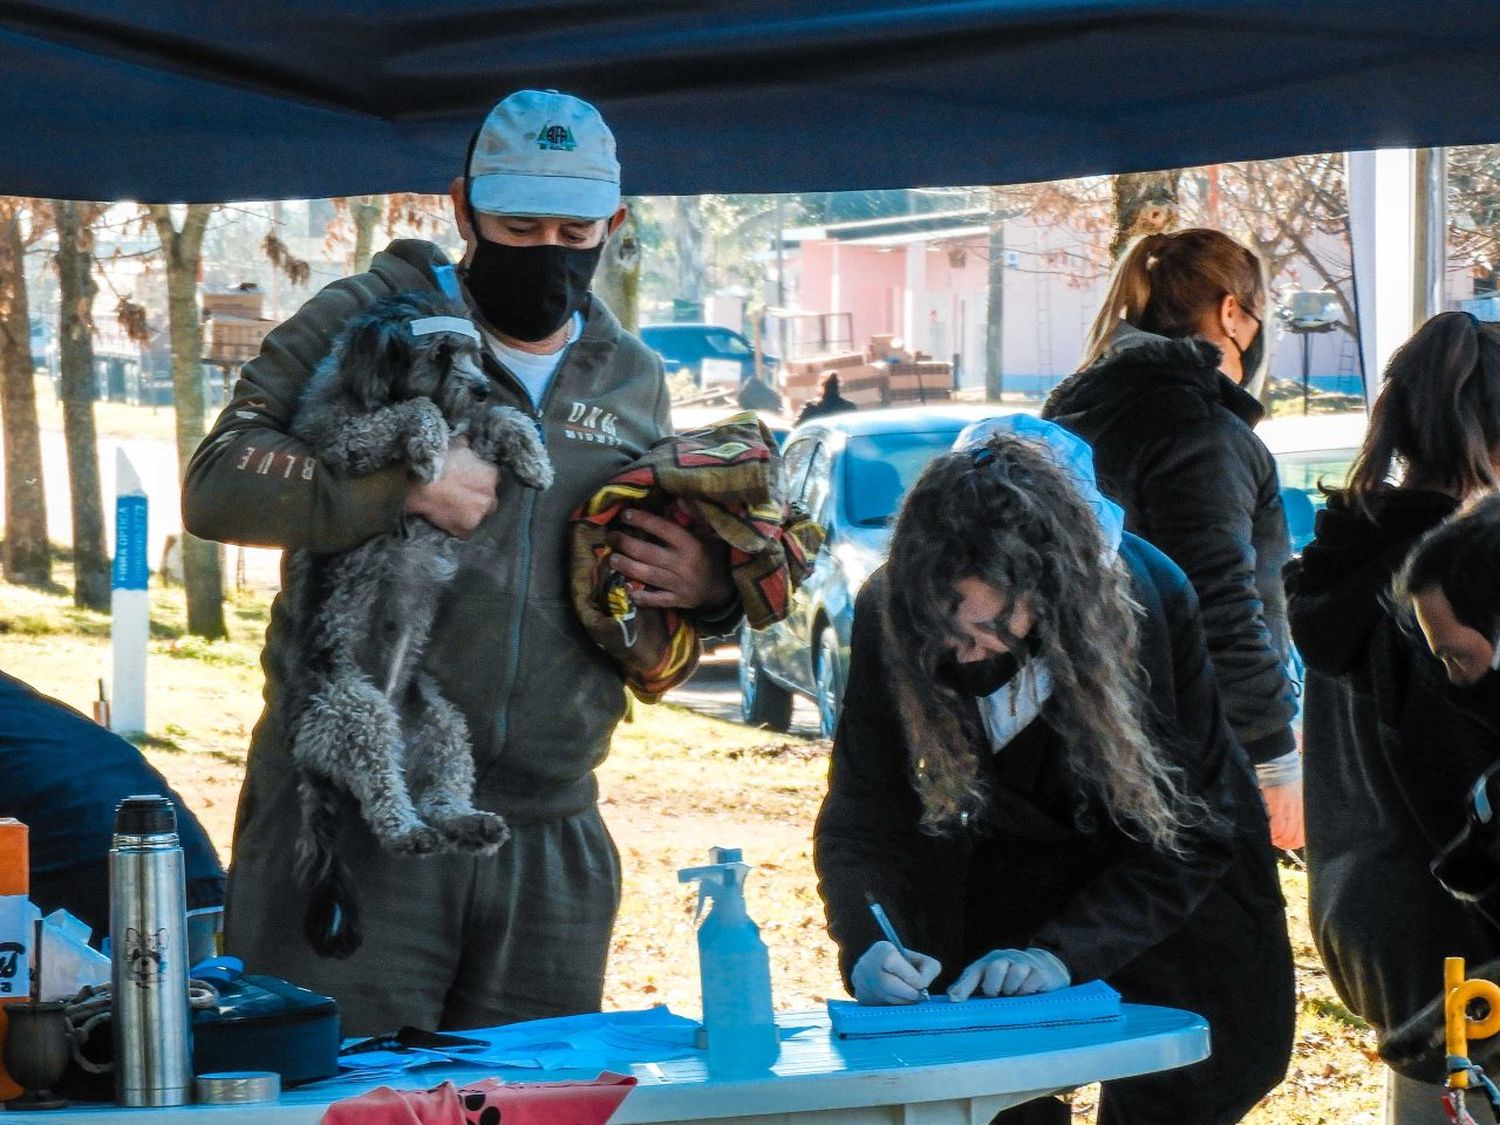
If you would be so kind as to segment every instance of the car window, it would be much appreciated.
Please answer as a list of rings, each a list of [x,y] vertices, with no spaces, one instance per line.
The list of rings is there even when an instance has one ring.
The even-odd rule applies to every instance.
[[[794,442],[785,449],[783,456],[783,470],[789,496],[795,498],[800,496],[804,477],[809,460],[817,444],[813,437],[804,437]]]
[[[1278,454],[1276,458],[1281,485],[1282,498],[1293,553],[1299,553],[1312,538],[1315,513],[1323,508],[1326,499],[1322,487],[1337,488],[1342,486],[1358,450],[1350,448]]]
[[[825,445],[818,444],[810,460],[800,498],[805,509],[816,522],[826,525],[827,519],[826,505],[831,479],[830,469],[831,459]]]
[[[706,335],[705,342],[713,353],[723,356],[735,358],[748,358],[751,354],[751,349],[743,339],[728,331],[710,333]]]
[[[949,449],[958,430],[954,428],[936,431],[891,433],[851,437],[847,442],[843,459],[844,516],[853,526],[876,527],[889,524],[899,507],[901,500],[933,458]]]

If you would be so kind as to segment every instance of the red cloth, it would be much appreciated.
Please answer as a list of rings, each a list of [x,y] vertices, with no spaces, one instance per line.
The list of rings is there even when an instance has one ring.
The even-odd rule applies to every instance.
[[[576,1125],[604,1125],[637,1082],[634,1077],[603,1072],[593,1081],[530,1082],[513,1083],[494,1078],[482,1079],[457,1090],[450,1081],[427,1091],[400,1091],[383,1086],[358,1097],[343,1099],[331,1105],[322,1118],[322,1125],[502,1125]]]
[[[541,1125],[604,1125],[637,1082],[635,1077],[604,1073],[591,1082],[511,1083],[492,1078],[466,1085],[461,1092],[465,1125]]]
[[[402,1091],[383,1086],[359,1096],[340,1100],[330,1106],[321,1119],[321,1125],[467,1125],[459,1095],[450,1081],[427,1091]]]

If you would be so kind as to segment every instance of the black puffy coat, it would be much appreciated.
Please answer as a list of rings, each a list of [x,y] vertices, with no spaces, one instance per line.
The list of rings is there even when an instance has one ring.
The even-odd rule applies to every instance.
[[[1189,789],[1218,814],[1217,826],[1192,829],[1185,858],[1175,858],[1123,834],[1096,801],[1084,810],[1060,740],[1043,714],[998,754],[989,752],[976,707],[968,725],[975,733],[974,751],[987,765],[992,808],[963,831],[936,837],[919,829],[920,805],[883,655],[884,571],[877,572],[857,599],[847,693],[834,745],[829,787],[814,833],[815,865],[846,984],[858,957],[881,936],[867,908],[867,891],[886,907],[905,943],[942,961],[941,987],[990,949],[1040,946],[1058,954],[1077,982],[1103,977],[1129,1001],[1185,1008],[1205,1014],[1212,1029],[1214,1056],[1191,1068],[1108,1085],[1120,1120],[1188,1125],[1236,1121],[1283,1076],[1291,1045],[1294,997],[1290,952],[1264,812],[1248,763],[1224,724],[1192,590],[1178,568],[1152,546],[1127,533],[1120,549],[1142,607],[1140,666],[1157,719]]]
[[[1396,488],[1371,496],[1366,517],[1335,494],[1318,520],[1316,537],[1287,571],[1291,629],[1308,668],[1304,704],[1304,788],[1312,934],[1342,1000],[1385,1036],[1441,992],[1443,957],[1462,956],[1473,965],[1500,956],[1500,931],[1475,910],[1446,894],[1428,870],[1432,857],[1464,825],[1467,791],[1477,776],[1500,755],[1500,738],[1475,706],[1460,706],[1441,665],[1418,638],[1403,632],[1384,602],[1392,577],[1417,539],[1457,509],[1457,501],[1441,493]],[[1411,1075],[1436,1082],[1441,1071],[1430,1069]]]
[[[1172,340],[1128,329],[1120,332],[1106,357],[1062,383],[1048,399],[1042,413],[1091,443],[1100,490],[1124,509],[1127,529],[1155,544],[1184,570],[1197,593],[1209,651],[1223,695],[1228,724],[1253,762],[1266,762],[1295,749],[1291,725],[1297,703],[1285,668],[1289,649],[1281,571],[1291,553],[1274,459],[1252,429],[1264,411],[1256,400],[1219,371],[1220,350],[1200,339]]]

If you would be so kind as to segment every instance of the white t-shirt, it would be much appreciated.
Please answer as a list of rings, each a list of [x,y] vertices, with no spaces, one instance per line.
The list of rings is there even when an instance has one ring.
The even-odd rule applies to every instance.
[[[574,312],[568,336],[563,345],[554,352],[542,354],[519,350],[485,331],[484,336],[492,353],[521,383],[535,407],[539,407],[567,349],[580,337],[584,326],[583,314]]]

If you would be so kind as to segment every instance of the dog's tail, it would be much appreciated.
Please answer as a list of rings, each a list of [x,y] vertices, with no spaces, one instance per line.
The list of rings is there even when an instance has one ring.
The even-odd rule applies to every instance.
[[[303,771],[300,781],[301,827],[296,845],[294,872],[299,885],[309,898],[304,920],[304,935],[319,956],[343,959],[352,955],[362,943],[358,908],[352,878],[346,864],[338,857],[335,846],[339,827],[340,804],[338,791],[326,780]]]

